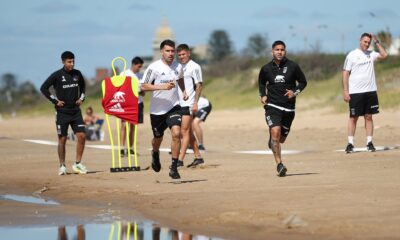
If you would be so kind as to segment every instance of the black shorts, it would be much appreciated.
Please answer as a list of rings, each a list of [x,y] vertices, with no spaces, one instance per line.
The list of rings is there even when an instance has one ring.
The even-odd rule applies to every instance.
[[[295,116],[295,112],[293,111],[287,111],[278,109],[267,105],[263,108],[265,108],[265,113],[266,121],[270,129],[271,128],[277,126],[281,126],[281,136],[286,137],[287,137],[290,131],[291,126]]]
[[[210,105],[204,108],[198,110],[196,114],[195,115],[196,118],[198,118],[204,122],[205,122],[206,119],[210,113],[212,109],[212,105],[210,103]]]
[[[375,114],[379,113],[379,105],[377,93],[378,92],[374,91],[372,92],[358,93],[354,94],[350,94],[349,108],[350,112],[350,117],[357,116],[363,116],[366,114]]]
[[[144,121],[144,117],[143,113],[144,109],[144,105],[143,102],[142,102],[138,104],[138,123],[143,123]]]
[[[167,127],[171,128],[173,126],[181,126],[182,117],[181,108],[179,105],[176,105],[168,112],[162,115],[158,115],[150,114],[151,125],[152,127],[153,135],[155,138],[159,138],[163,136],[164,132]]]
[[[181,107],[181,112],[182,116],[190,116],[191,114],[190,107],[186,106],[185,107]]]
[[[61,111],[56,111],[56,122],[57,134],[60,136],[67,136],[68,134],[68,128],[70,124],[74,133],[81,132],[85,132],[85,126],[80,109],[77,109],[77,110],[65,112]]]

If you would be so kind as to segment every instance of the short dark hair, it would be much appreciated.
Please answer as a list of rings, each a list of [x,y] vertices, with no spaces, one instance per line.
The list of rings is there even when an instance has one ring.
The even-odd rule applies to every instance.
[[[177,52],[184,51],[182,50],[189,51],[190,51],[190,49],[188,45],[186,44],[180,44],[179,46],[178,44],[177,51]]]
[[[143,59],[137,56],[135,57],[131,60],[131,64],[133,65],[142,64],[144,63]]]
[[[368,38],[372,39],[372,35],[369,33],[363,33],[360,38],[361,39],[365,37],[369,37]]]
[[[175,48],[175,42],[169,39],[165,39],[167,40],[162,41],[160,45],[160,50],[163,49],[163,48],[165,45]]]
[[[280,40],[278,40],[274,42],[273,41],[272,48],[276,48],[274,47],[278,45],[283,45],[284,47],[285,48],[286,48],[286,44],[282,41]]]
[[[65,61],[67,59],[75,59],[75,58],[74,54],[70,51],[66,51],[62,53],[61,56],[62,61]]]

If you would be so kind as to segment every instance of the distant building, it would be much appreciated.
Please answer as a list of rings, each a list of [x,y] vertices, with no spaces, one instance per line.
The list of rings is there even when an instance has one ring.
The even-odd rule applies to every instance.
[[[400,38],[397,38],[392,40],[392,43],[388,49],[388,51],[387,49],[389,55],[399,55],[400,51],[399,52],[400,48]]]
[[[154,61],[159,59],[161,58],[160,49],[160,45],[163,40],[169,39],[175,41],[175,37],[174,36],[171,28],[169,27],[168,22],[166,19],[163,19],[161,23],[161,24],[156,31],[156,33],[155,38],[154,38],[152,47],[153,51],[153,56],[152,60]]]

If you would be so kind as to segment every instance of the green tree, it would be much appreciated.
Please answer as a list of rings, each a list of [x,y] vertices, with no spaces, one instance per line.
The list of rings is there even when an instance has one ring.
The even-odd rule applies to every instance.
[[[251,56],[252,57],[258,57],[265,56],[265,55],[267,51],[268,45],[267,41],[267,37],[266,37],[259,33],[257,33],[252,35],[248,38],[247,45],[247,46],[245,50],[245,54],[247,54]]]
[[[210,38],[208,42],[208,48],[210,53],[211,59],[211,61],[216,62],[220,61],[226,57],[232,54],[233,52],[232,47],[233,49],[232,43],[226,31],[222,30],[216,30],[211,33],[211,34]]]

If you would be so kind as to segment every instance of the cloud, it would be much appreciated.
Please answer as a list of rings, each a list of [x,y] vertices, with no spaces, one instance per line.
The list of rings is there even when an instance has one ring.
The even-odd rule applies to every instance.
[[[34,11],[41,13],[57,13],[74,11],[79,10],[79,6],[78,5],[62,2],[47,2],[35,8],[34,7]]]
[[[292,18],[300,16],[298,15],[300,14],[296,11],[289,8],[278,6],[270,6],[270,7],[262,9],[261,10],[252,15],[257,18],[278,18],[276,19],[283,18]]]
[[[133,5],[132,3],[129,7],[130,10],[147,11],[154,10],[155,8],[151,5],[147,4],[135,3]]]

